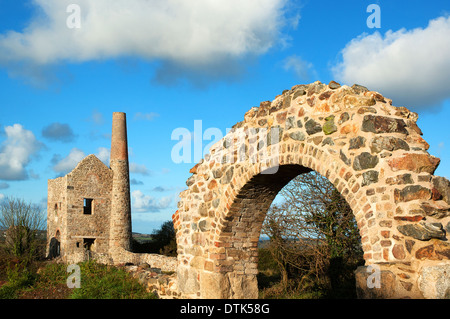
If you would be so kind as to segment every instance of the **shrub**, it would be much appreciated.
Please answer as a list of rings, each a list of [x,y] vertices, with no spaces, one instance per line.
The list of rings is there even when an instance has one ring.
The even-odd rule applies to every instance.
[[[22,264],[17,263],[7,268],[7,283],[0,287],[0,299],[13,299],[17,298],[20,291],[31,286],[35,283],[36,279],[36,274]]]
[[[148,293],[142,285],[125,270],[111,266],[96,263],[95,261],[79,263],[81,276],[81,287],[70,289],[66,286],[67,280],[70,275],[67,271],[67,264],[48,263],[36,271],[30,268],[25,267],[23,263],[10,266],[7,271],[7,283],[0,287],[0,299],[33,298],[37,297],[42,298],[61,298],[84,299],[154,299],[157,297],[152,293]]]
[[[125,270],[89,261],[90,262],[80,263],[81,277],[81,288],[74,288],[71,298],[76,299],[152,299],[156,297],[151,293],[146,292],[145,288],[139,283],[137,279],[133,278]]]
[[[5,239],[4,248],[11,254],[18,258],[34,260],[38,255],[40,250],[39,237],[40,231],[45,228],[45,217],[40,207],[34,204],[25,202],[24,200],[8,197],[0,204],[0,228],[5,230]]]

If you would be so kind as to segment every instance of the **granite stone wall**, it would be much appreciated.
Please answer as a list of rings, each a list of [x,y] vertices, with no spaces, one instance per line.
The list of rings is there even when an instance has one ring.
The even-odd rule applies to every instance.
[[[48,181],[48,194],[47,221],[48,227],[47,234],[49,242],[59,231],[61,254],[66,257],[84,250],[89,242],[89,249],[98,253],[107,253],[109,249],[109,226],[110,222],[112,171],[93,155],[89,155],[84,159],[68,175]],[[90,200],[90,213],[85,212],[85,199]]]
[[[140,254],[131,252],[131,211],[126,120],[125,113],[113,112],[110,167],[108,167],[94,155],[90,155],[80,161],[74,169],[65,176],[48,181],[47,228],[48,249],[53,239],[58,241],[62,261],[68,264],[74,264],[89,260],[95,260],[100,263],[122,266],[126,265],[131,269],[137,269],[139,279],[146,284],[149,290],[157,292],[159,296],[166,298],[177,297],[176,284],[176,278],[177,262],[176,258],[155,254]]]
[[[357,272],[360,296],[374,296],[390,298],[426,298],[446,295],[450,290],[448,281],[428,282],[437,271],[450,273],[449,224],[450,220],[449,181],[433,175],[440,160],[427,152],[429,146],[417,124],[418,115],[404,107],[393,106],[391,100],[358,84],[351,87],[332,82],[327,85],[320,82],[295,86],[270,101],[262,102],[259,107],[252,107],[224,138],[211,147],[209,154],[189,171],[193,174],[186,182],[188,188],[180,194],[178,209],[172,218],[177,232],[178,257],[177,284],[181,295],[186,298],[257,298],[257,243],[266,212],[279,190],[298,174],[314,170],[330,180],[351,206],[360,231],[366,266],[375,265],[380,272],[381,288],[375,291],[368,288],[367,279],[371,274],[364,270]]]

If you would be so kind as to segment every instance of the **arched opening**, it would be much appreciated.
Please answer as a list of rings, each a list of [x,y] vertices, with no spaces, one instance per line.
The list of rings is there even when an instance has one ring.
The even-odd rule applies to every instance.
[[[244,116],[244,121],[237,123],[224,139],[213,145],[204,159],[189,171],[193,174],[186,182],[188,189],[180,193],[180,199],[173,220],[177,235],[178,266],[177,273],[178,286],[183,297],[192,298],[258,298],[257,269],[259,235],[269,207],[281,189],[297,175],[314,170],[330,181],[352,209],[361,239],[365,267],[359,267],[356,275],[358,298],[421,298],[428,293],[422,280],[440,261],[436,254],[447,256],[448,231],[444,230],[450,219],[450,203],[441,199],[448,189],[439,190],[433,174],[440,160],[427,153],[428,145],[423,139],[416,123],[418,115],[402,107],[396,107],[380,94],[357,85],[350,87],[332,82],[328,85],[317,82],[311,84],[295,86],[270,101],[261,102],[260,107],[252,107]],[[272,174],[264,170],[270,167],[278,167],[277,171]],[[228,146],[227,140],[233,141],[236,147]],[[435,245],[428,243],[430,239],[437,240]]]
[[[315,171],[311,171],[297,176],[284,187],[280,191],[267,212],[261,232],[258,250],[258,285],[260,298],[356,298],[355,276],[354,271],[364,264],[363,253],[360,234],[352,209],[345,199],[329,180]]]
[[[258,285],[257,281],[258,269],[258,244],[260,240],[261,231],[268,211],[277,195],[284,187],[296,177],[305,173],[309,174],[314,171],[304,166],[288,164],[279,166],[276,173],[270,174],[264,171],[254,176],[241,188],[229,210],[221,231],[220,237],[224,248],[223,253],[217,256],[218,271],[227,276],[230,284],[224,288],[229,290],[221,292],[230,298],[258,298]],[[331,268],[328,264],[326,271],[333,271],[342,265],[338,254],[330,258]]]
[[[60,236],[61,238],[60,232],[61,231],[57,230],[54,237],[51,238],[49,246],[49,253],[48,258],[50,259],[55,258],[60,256]]]

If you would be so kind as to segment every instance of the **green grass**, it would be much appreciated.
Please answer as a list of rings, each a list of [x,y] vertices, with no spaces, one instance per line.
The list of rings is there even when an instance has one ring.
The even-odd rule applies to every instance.
[[[76,299],[156,299],[155,295],[146,292],[144,287],[135,279],[130,276],[125,270],[92,262],[88,262],[80,264],[81,274],[81,288],[75,288],[69,298]]]
[[[36,274],[28,268],[21,264],[9,264],[6,270],[7,278],[7,283],[0,287],[0,299],[16,299],[20,291],[28,288],[33,285],[36,280]]]
[[[57,291],[64,291],[58,298],[79,299],[156,299],[155,295],[146,291],[144,286],[123,269],[105,265],[91,261],[78,264],[80,267],[80,288],[67,289],[67,278],[72,274],[67,272],[67,265],[61,264],[49,263],[34,272],[27,268],[17,265],[7,270],[7,283],[0,287],[0,299],[16,299],[26,296],[31,297],[52,298],[51,294]]]

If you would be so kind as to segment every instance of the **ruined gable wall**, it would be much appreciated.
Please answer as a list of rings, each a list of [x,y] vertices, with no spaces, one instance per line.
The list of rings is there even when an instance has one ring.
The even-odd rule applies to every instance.
[[[111,202],[112,171],[93,155],[90,155],[82,160],[72,172],[67,175],[67,232],[68,236],[67,247],[67,253],[71,254],[79,250],[83,250],[83,238],[95,238],[95,242],[91,250],[100,253],[107,253],[108,249]],[[86,215],[83,210],[84,202],[85,198],[92,199],[92,214]]]

